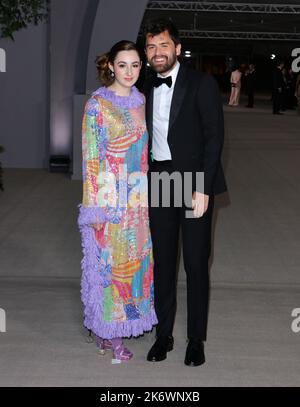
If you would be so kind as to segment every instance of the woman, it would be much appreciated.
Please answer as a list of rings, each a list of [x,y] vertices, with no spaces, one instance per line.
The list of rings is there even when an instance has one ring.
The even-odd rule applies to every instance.
[[[148,137],[145,120],[145,98],[134,85],[140,75],[141,61],[135,44],[128,41],[120,41],[112,47],[110,52],[96,58],[99,79],[104,85],[94,92],[86,105],[83,119],[82,134],[83,162],[83,198],[78,221],[81,233],[83,250],[81,292],[84,309],[84,325],[96,335],[96,342],[103,354],[107,348],[113,350],[113,358],[118,361],[131,359],[132,353],[123,344],[122,337],[140,336],[145,331],[150,331],[157,322],[153,301],[153,269],[152,244],[149,230],[147,189],[148,151]]]
[[[228,105],[231,106],[238,106],[239,104],[240,95],[241,85],[241,80],[242,74],[238,67],[237,69],[236,69],[232,72],[230,81],[231,83],[231,92],[230,99]]]

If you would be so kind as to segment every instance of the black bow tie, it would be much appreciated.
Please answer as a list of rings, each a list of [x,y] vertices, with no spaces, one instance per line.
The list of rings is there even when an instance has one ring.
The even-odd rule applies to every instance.
[[[153,86],[156,87],[158,87],[161,86],[164,82],[170,89],[172,85],[172,76],[167,76],[169,77],[156,77],[154,80]]]

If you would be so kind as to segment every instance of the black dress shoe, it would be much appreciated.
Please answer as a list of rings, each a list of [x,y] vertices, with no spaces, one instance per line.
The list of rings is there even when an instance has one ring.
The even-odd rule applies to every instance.
[[[147,360],[150,361],[158,362],[164,360],[167,356],[167,352],[173,350],[174,340],[173,336],[169,336],[165,337],[158,337],[156,341],[150,350],[147,356]]]
[[[204,364],[205,360],[204,348],[204,344],[202,340],[200,339],[190,339],[187,348],[184,363],[188,366],[198,366]]]

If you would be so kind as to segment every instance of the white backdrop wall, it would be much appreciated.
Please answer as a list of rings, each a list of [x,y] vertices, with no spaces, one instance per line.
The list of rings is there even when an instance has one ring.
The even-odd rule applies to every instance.
[[[60,154],[73,156],[74,137],[78,136],[78,129],[73,129],[73,99],[78,95],[87,95],[98,86],[94,61],[96,55],[108,50],[114,42],[123,39],[136,40],[146,6],[148,0],[129,0],[125,2],[118,0],[52,0],[48,23],[43,23],[37,26],[31,26],[16,33],[14,42],[9,39],[0,39],[0,48],[5,49],[7,57],[7,72],[0,74],[0,144],[4,145],[6,151],[1,157],[3,167],[30,168],[48,168],[49,156]],[[80,110],[76,110],[76,114],[82,114]],[[79,168],[81,163],[74,164]]]
[[[10,39],[0,39],[0,47],[6,51],[6,72],[0,72],[0,144],[5,147],[5,151],[0,157],[3,167],[30,168],[44,168],[48,149],[48,72],[49,64],[47,43],[48,39],[48,26],[45,22],[37,26],[31,26],[16,33],[14,42]]]

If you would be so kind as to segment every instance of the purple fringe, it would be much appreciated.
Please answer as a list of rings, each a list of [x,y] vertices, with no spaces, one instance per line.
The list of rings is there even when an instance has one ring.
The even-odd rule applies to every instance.
[[[109,222],[115,224],[120,222],[123,213],[126,209],[126,207],[108,207],[110,206],[100,207],[96,206],[88,207],[84,206],[81,204],[77,206],[80,208],[79,211],[78,223],[79,227],[86,225],[91,225],[98,222],[99,223]]]
[[[144,97],[138,90],[135,86],[132,87],[131,94],[128,96],[122,96],[118,95],[113,91],[104,86],[99,88],[94,92],[93,91],[92,96],[99,96],[111,102],[115,107],[125,108],[136,108],[144,104],[145,102]]]
[[[151,309],[147,315],[135,320],[119,321],[107,322],[102,320],[102,310],[103,290],[104,282],[99,271],[99,264],[97,256],[97,245],[95,240],[93,228],[88,225],[93,224],[102,214],[104,219],[103,211],[99,208],[85,208],[80,205],[80,213],[78,221],[81,234],[81,238],[83,254],[83,258],[81,262],[82,273],[81,284],[81,298],[84,305],[84,326],[94,332],[98,336],[105,339],[110,339],[118,337],[135,337],[141,335],[146,331],[151,331],[153,327],[158,321],[154,309]]]
[[[104,209],[99,207],[93,206],[95,207],[86,207],[81,204],[77,206],[80,208],[79,211],[78,224],[79,228],[86,225],[91,225],[97,223],[103,223],[107,221],[107,215]]]

